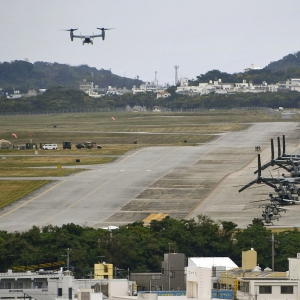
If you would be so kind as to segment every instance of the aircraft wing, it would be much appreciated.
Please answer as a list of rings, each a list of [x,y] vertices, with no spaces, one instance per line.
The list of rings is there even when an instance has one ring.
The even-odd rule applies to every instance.
[[[81,39],[85,38],[85,36],[79,35],[73,35],[73,38],[83,38]]]
[[[102,37],[102,34],[97,34],[99,35],[91,35],[90,38]]]

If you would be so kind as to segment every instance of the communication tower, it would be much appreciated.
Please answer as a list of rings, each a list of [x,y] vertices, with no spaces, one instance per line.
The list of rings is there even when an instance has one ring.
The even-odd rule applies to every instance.
[[[178,81],[178,70],[179,66],[177,65],[174,66],[175,70],[175,85],[177,85]]]

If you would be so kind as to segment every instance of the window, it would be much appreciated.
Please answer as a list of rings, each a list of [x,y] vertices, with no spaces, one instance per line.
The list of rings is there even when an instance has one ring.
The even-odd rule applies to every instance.
[[[259,294],[272,294],[272,286],[259,286]]]
[[[281,294],[293,294],[293,286],[281,286]]]
[[[170,278],[175,278],[175,271],[170,271],[169,274]]]
[[[161,278],[160,274],[154,274],[156,275],[152,274],[151,276],[151,280],[160,280]]]

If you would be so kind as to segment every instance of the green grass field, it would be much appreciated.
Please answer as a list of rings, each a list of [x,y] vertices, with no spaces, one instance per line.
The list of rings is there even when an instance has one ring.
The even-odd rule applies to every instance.
[[[74,114],[57,114],[47,115],[1,116],[0,121],[0,139],[10,140],[16,148],[12,149],[0,149],[0,177],[31,177],[64,176],[83,170],[76,168],[76,165],[101,164],[112,162],[116,157],[139,147],[161,145],[171,145],[192,146],[207,142],[215,138],[215,134],[230,131],[244,130],[250,125],[246,123],[260,122],[283,121],[279,114],[268,114],[264,111],[231,111],[214,111],[199,113],[182,113],[162,112],[158,113],[148,112],[137,113],[129,112]],[[0,208],[19,199],[47,182],[47,181],[10,181],[0,181],[1,187]],[[57,143],[60,150],[17,150],[18,147],[28,142],[38,143]],[[96,142],[103,149],[76,149],[75,144],[87,141]],[[62,148],[62,141],[71,141],[73,145],[71,150]],[[63,167],[74,165],[74,169],[64,169]],[[44,169],[32,167],[49,167],[55,167]],[[17,138],[12,137],[12,133],[16,134]],[[80,163],[75,161],[80,158]],[[299,121],[297,116],[295,121]],[[54,166],[63,166],[58,168]]]

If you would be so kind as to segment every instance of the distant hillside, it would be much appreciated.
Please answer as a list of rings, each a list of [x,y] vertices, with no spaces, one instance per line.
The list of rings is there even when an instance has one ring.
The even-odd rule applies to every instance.
[[[285,73],[288,69],[295,68],[300,68],[300,52],[296,52],[298,53],[290,54],[289,54],[285,56],[281,59],[277,61],[273,62],[272,62],[269,64],[264,68],[273,72],[280,71],[284,71]]]
[[[10,91],[14,89],[20,90],[22,92],[26,92],[30,89],[49,88],[56,86],[63,86],[75,89],[79,89],[79,83],[84,79],[91,82],[100,87],[104,87],[111,86],[121,88],[125,87],[131,89],[134,84],[138,86],[143,82],[140,80],[127,78],[114,75],[110,70],[98,69],[86,65],[76,66],[70,66],[65,64],[42,62],[36,62],[33,64],[26,61],[17,61],[0,63],[0,87],[5,91]]]

